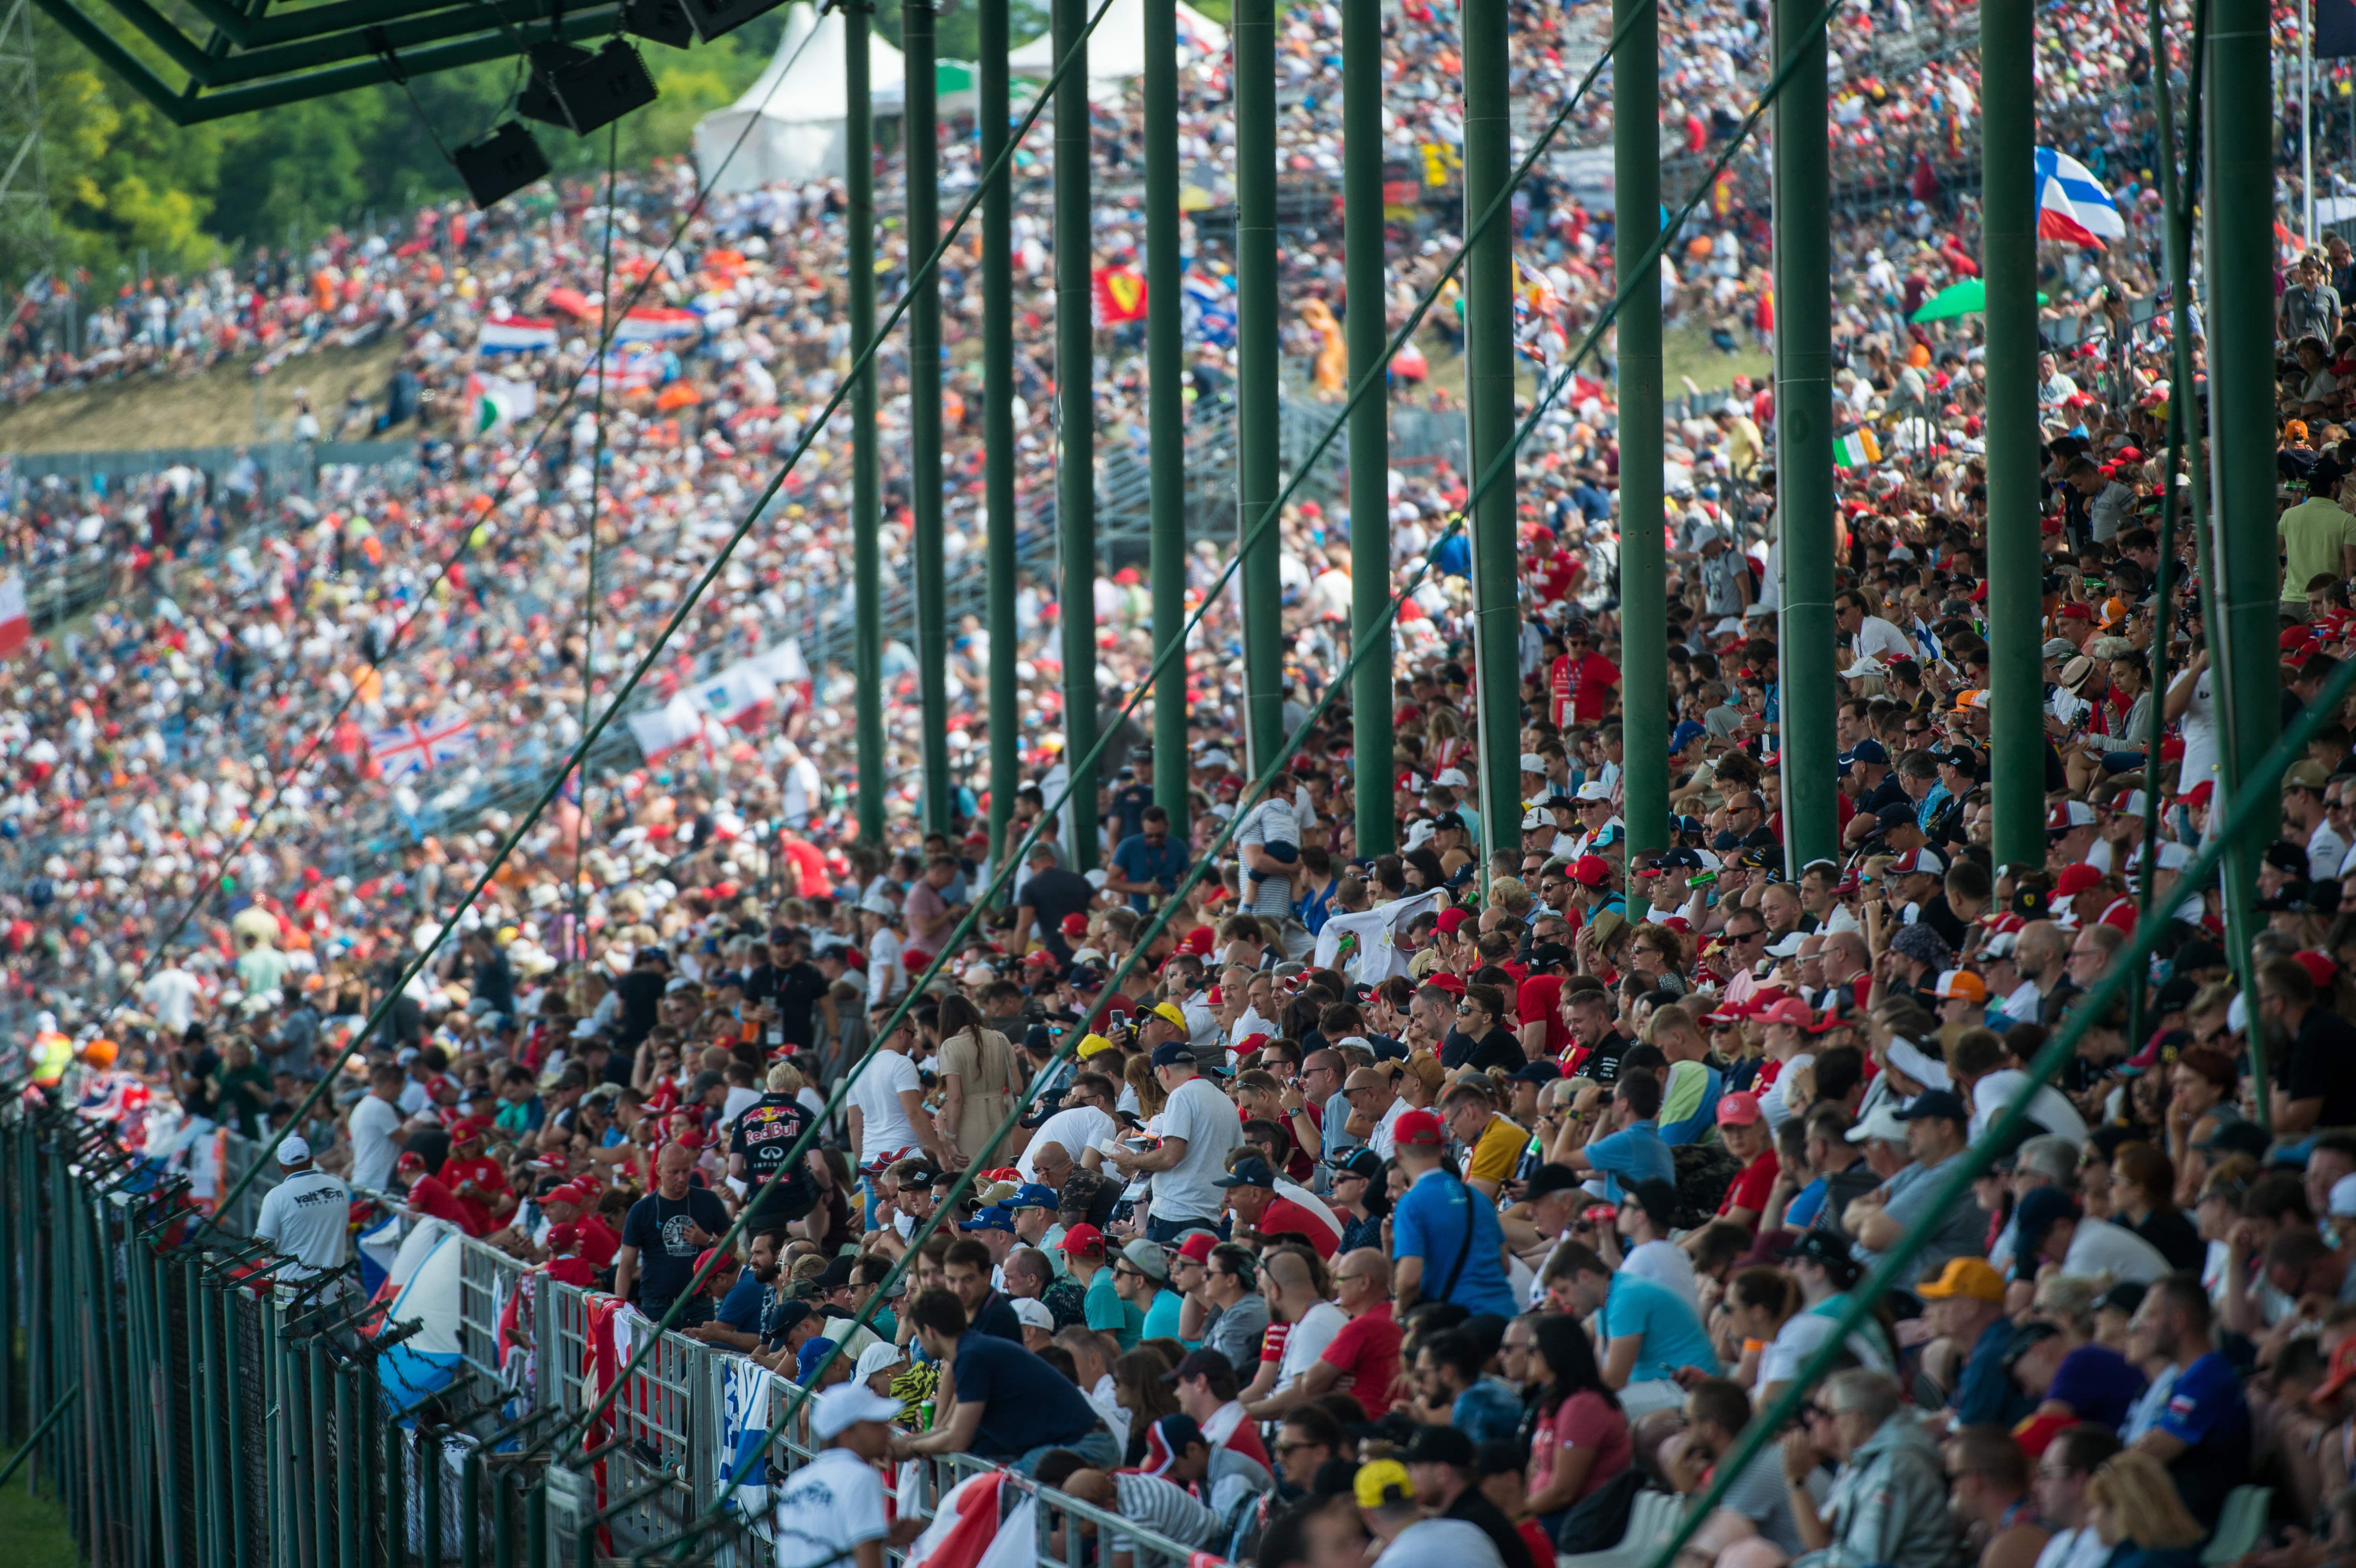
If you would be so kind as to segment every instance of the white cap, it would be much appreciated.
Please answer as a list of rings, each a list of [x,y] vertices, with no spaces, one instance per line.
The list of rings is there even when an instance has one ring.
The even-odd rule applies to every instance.
[[[1470,786],[1469,777],[1460,768],[1451,767],[1441,771],[1433,782],[1437,784],[1452,788],[1465,788]]]
[[[1521,824],[1522,829],[1526,831],[1546,828],[1553,826],[1552,816],[1546,809],[1534,807],[1526,812]]]
[[[859,1354],[852,1381],[863,1385],[873,1374],[906,1363],[906,1353],[898,1345],[886,1341],[880,1341],[867,1347]]]
[[[2328,1200],[2328,1215],[2336,1218],[2356,1217],[2356,1176],[2346,1176],[2336,1180],[2329,1190]]]
[[[1798,956],[1805,934],[1795,929],[1765,950],[1768,955],[1778,958]]]
[[[824,1390],[812,1403],[811,1423],[814,1434],[821,1440],[831,1440],[854,1424],[870,1421],[889,1421],[902,1413],[902,1402],[874,1392],[862,1381],[856,1380]]]
[[[1206,769],[1214,768],[1224,769],[1233,767],[1232,760],[1224,750],[1215,748],[1200,756],[1194,766]]]
[[[1897,1120],[1894,1107],[1886,1102],[1877,1107],[1846,1134],[1847,1141],[1853,1143],[1874,1141],[1903,1144],[1907,1138],[1904,1125]]]
[[[1576,793],[1576,798],[1583,802],[1602,801],[1608,802],[1611,797],[1611,787],[1599,780],[1590,780],[1581,784]]]
[[[284,1167],[293,1167],[312,1158],[312,1151],[306,1140],[299,1135],[289,1134],[279,1145],[277,1154],[278,1162]]]
[[[2236,993],[2229,1001],[2227,1012],[2227,1025],[2229,1032],[2235,1034],[2245,1034],[2249,1024],[2249,1015],[2244,993]]]
[[[1013,1313],[1019,1322],[1027,1328],[1035,1328],[1053,1331],[1055,1325],[1053,1314],[1041,1300],[1031,1298],[1016,1298],[1012,1303]]]
[[[1545,760],[1537,753],[1525,752],[1520,754],[1518,763],[1519,772],[1544,773],[1545,770]]]

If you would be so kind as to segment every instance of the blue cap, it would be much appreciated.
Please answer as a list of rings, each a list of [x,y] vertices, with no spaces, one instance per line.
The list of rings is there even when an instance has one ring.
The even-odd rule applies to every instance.
[[[1012,1233],[1015,1228],[1010,1209],[1002,1205],[993,1205],[980,1210],[972,1221],[960,1222],[958,1228],[963,1232],[975,1232],[995,1231]]]
[[[1057,1210],[1060,1205],[1059,1196],[1055,1189],[1041,1183],[1027,1183],[1018,1187],[1016,1193],[1001,1206],[1010,1211],[1026,1209]]]
[[[1878,740],[1868,738],[1861,741],[1847,753],[1847,760],[1853,763],[1863,763],[1886,766],[1889,761],[1887,751]]]
[[[1699,722],[1688,720],[1680,722],[1672,733],[1667,749],[1673,754],[1681,750],[1691,741],[1706,733],[1706,727]]]
[[[1181,1065],[1192,1067],[1197,1064],[1197,1059],[1190,1042],[1180,1040],[1165,1042],[1155,1047],[1151,1054],[1151,1065],[1155,1068]]]

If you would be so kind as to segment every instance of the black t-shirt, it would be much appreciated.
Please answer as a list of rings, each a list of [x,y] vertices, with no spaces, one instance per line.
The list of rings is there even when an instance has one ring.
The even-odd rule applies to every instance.
[[[993,1290],[969,1323],[970,1331],[1009,1340],[1019,1345],[1023,1343],[1022,1326],[1008,1298],[1001,1293]]]
[[[707,1188],[691,1187],[683,1200],[673,1202],[656,1192],[633,1204],[626,1217],[621,1241],[638,1250],[639,1275],[638,1299],[642,1309],[651,1305],[667,1305],[685,1289],[693,1274],[695,1260],[711,1242],[691,1243],[685,1234],[691,1226],[716,1239],[729,1228],[729,1216],[721,1200]]]
[[[814,1010],[816,1003],[825,997],[830,986],[822,972],[814,965],[804,960],[776,974],[773,995],[780,1015],[782,1041],[807,1050],[814,1043]]]
[[[1501,1509],[1476,1488],[1468,1487],[1446,1510],[1442,1517],[1476,1525],[1490,1540],[1505,1568],[1533,1568],[1527,1545]]]
[[[1966,930],[1962,921],[1954,914],[1944,892],[1941,891],[1921,905],[1917,916],[1918,923],[1927,925],[1947,942],[1951,948],[1962,949]]]
[[[1110,800],[1111,810],[1119,824],[1119,830],[1113,840],[1116,844],[1142,832],[1142,813],[1153,804],[1153,791],[1151,785],[1134,782],[1113,790]]]
[[[634,1051],[659,1021],[659,1007],[669,982],[669,975],[658,966],[628,970],[614,984],[620,1001],[621,1044],[626,1051]],[[626,1068],[621,1082],[628,1083]],[[616,1052],[616,1060],[620,1061],[623,1052]]]
[[[816,1197],[815,1182],[801,1162],[787,1169],[785,1161],[815,1119],[808,1108],[791,1094],[771,1093],[764,1095],[740,1114],[732,1130],[729,1153],[745,1159],[745,1179],[764,1219],[779,1223],[800,1218],[813,1207]]]
[[[1088,912],[1096,890],[1083,874],[1052,867],[1034,871],[1024,884],[1020,903],[1033,911],[1038,939],[1060,963],[1069,964],[1071,952],[1059,929],[1066,915]]]
[[[1619,1073],[1621,1059],[1633,1042],[1614,1029],[1595,1044],[1580,1064],[1579,1074],[1601,1084],[1615,1083]]]
[[[2291,1044],[2284,1088],[2290,1100],[2321,1099],[2322,1106],[2314,1125],[2330,1128],[2356,1124],[2356,1027],[2319,1004],[2309,1008]]]
[[[1494,1025],[1477,1044],[1460,1028],[1451,1027],[1444,1040],[1441,1054],[1442,1066],[1452,1072],[1468,1064],[1484,1071],[1494,1067],[1509,1072],[1519,1070],[1527,1060],[1517,1040],[1501,1026]]]
[[[776,995],[781,970],[770,964],[765,962],[751,970],[744,979],[744,999],[749,1004],[768,1000]]]

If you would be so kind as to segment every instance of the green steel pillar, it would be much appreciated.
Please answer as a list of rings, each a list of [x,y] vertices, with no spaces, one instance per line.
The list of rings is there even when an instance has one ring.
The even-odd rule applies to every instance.
[[[1184,480],[1186,413],[1181,320],[1180,188],[1175,0],[1145,0],[1143,103],[1149,404],[1150,571],[1152,627],[1158,666],[1152,696],[1155,802],[1170,815],[1173,836],[1183,844],[1188,835],[1187,669],[1183,645],[1162,661],[1173,643],[1182,643],[1186,616]]]
[[[1388,607],[1390,584],[1388,510],[1387,383],[1363,398],[1351,413],[1347,434],[1353,647],[1385,645],[1357,664],[1352,692],[1355,848],[1360,858],[1390,853],[1396,848],[1396,812],[1390,763],[1395,745]],[[1343,11],[1344,281],[1350,380],[1353,388],[1379,364],[1387,344],[1383,168],[1381,6],[1373,0],[1349,0]]]
[[[2039,476],[2040,459],[2036,418],[2036,221],[2032,0],[1982,0],[1983,223],[1982,271],[1987,282],[1987,601],[1994,856],[1997,865],[2045,863],[2044,734],[2041,719],[2041,565]]]
[[[1098,702],[1093,604],[1097,563],[1094,482],[1090,110],[1087,93],[1087,0],[1053,0],[1052,28],[1057,59],[1066,71],[1055,101],[1054,221],[1056,297],[1056,383],[1060,433],[1057,508],[1061,565],[1060,603],[1065,666],[1065,760],[1075,770],[1094,748]],[[1093,869],[1100,861],[1096,782],[1074,773],[1069,797],[1071,840],[1066,847],[1075,870]]]
[[[2275,343],[2271,251],[2274,219],[2268,16],[2262,0],[2211,0],[2203,101],[2207,157],[2201,199],[2207,280],[2211,507],[2217,582],[2203,584],[2211,604],[2211,647],[2223,714],[2221,796],[2234,799],[2257,784],[2255,769],[2280,732],[2276,611],[2279,594],[2272,404]],[[2255,812],[2225,857],[2229,952],[2246,955],[2253,932],[2249,907],[2256,868],[2278,825],[2274,813]]]
[[[1781,749],[1786,869],[1837,854],[1835,627],[1831,603],[1835,553],[1830,357],[1827,117],[1824,34],[1811,27],[1816,8],[1804,0],[1775,0],[1772,23],[1778,67],[1798,50],[1802,58],[1772,105],[1777,507],[1780,567]]]
[[[875,375],[872,363],[858,375],[850,400],[853,445],[852,516],[854,551],[854,658],[859,838],[879,848],[884,843],[887,776],[884,747],[881,661],[882,627],[880,530]],[[846,270],[848,276],[848,351],[854,358],[872,338],[875,316],[872,105],[870,92],[870,10],[866,0],[853,0],[845,9],[846,157]]]
[[[1632,909],[1642,884],[1635,878],[1640,867],[1669,847],[1667,742],[1672,718],[1666,683],[1665,562],[1663,527],[1663,322],[1656,261],[1639,275],[1620,272],[1618,286],[1634,285],[1616,321],[1620,454],[1620,593],[1627,873]],[[1613,253],[1624,269],[1651,247],[1661,228],[1657,0],[1614,0],[1614,32],[1625,27],[1612,75],[1615,170]]]
[[[1238,0],[1231,16],[1236,145],[1237,325],[1237,430],[1240,601],[1245,665],[1245,710],[1248,773],[1257,775],[1281,749],[1287,737],[1282,719],[1284,655],[1280,602],[1280,554],[1276,528],[1268,528],[1247,547],[1242,539],[1273,504],[1280,487],[1280,409],[1279,389],[1279,282],[1276,229],[1276,112],[1273,0]]]
[[[1004,854],[1012,805],[1020,781],[1015,593],[1017,516],[1014,475],[1013,357],[1010,163],[986,189],[981,208],[983,328],[982,333],[984,492],[986,514],[990,820],[991,863],[994,868]],[[979,0],[978,120],[981,166],[991,166],[1006,146],[1009,124],[1009,0]]]
[[[907,315],[913,567],[921,725],[923,825],[930,830],[950,831],[951,790],[948,745],[947,638],[941,483],[941,369],[938,270],[917,286]],[[930,0],[905,0],[901,9],[905,91],[903,126],[907,265],[913,268],[937,245],[939,236],[935,16]]]
[[[1477,501],[1471,523],[1474,608],[1475,693],[1485,888],[1488,853],[1517,837],[1522,812],[1518,779],[1519,733],[1517,501],[1511,464]],[[1512,442],[1515,419],[1511,217],[1501,214],[1473,243],[1465,263],[1466,382],[1471,473],[1482,479]],[[1468,225],[1504,193],[1511,176],[1508,0],[1464,0],[1461,12],[1464,117],[1464,210]]]
[[[363,1511],[360,1455],[362,1447],[357,1367],[348,1362],[336,1370],[335,1398],[337,1456],[335,1484],[337,1520],[337,1541],[339,1568],[359,1568],[361,1554],[360,1520]]]

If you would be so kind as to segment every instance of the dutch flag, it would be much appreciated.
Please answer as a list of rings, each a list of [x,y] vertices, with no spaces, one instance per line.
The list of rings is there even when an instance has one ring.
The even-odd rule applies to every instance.
[[[2125,240],[2126,228],[2110,195],[2083,165],[2053,149],[2040,146],[2034,151],[2039,196],[2039,237],[2099,250],[2106,240]]]

